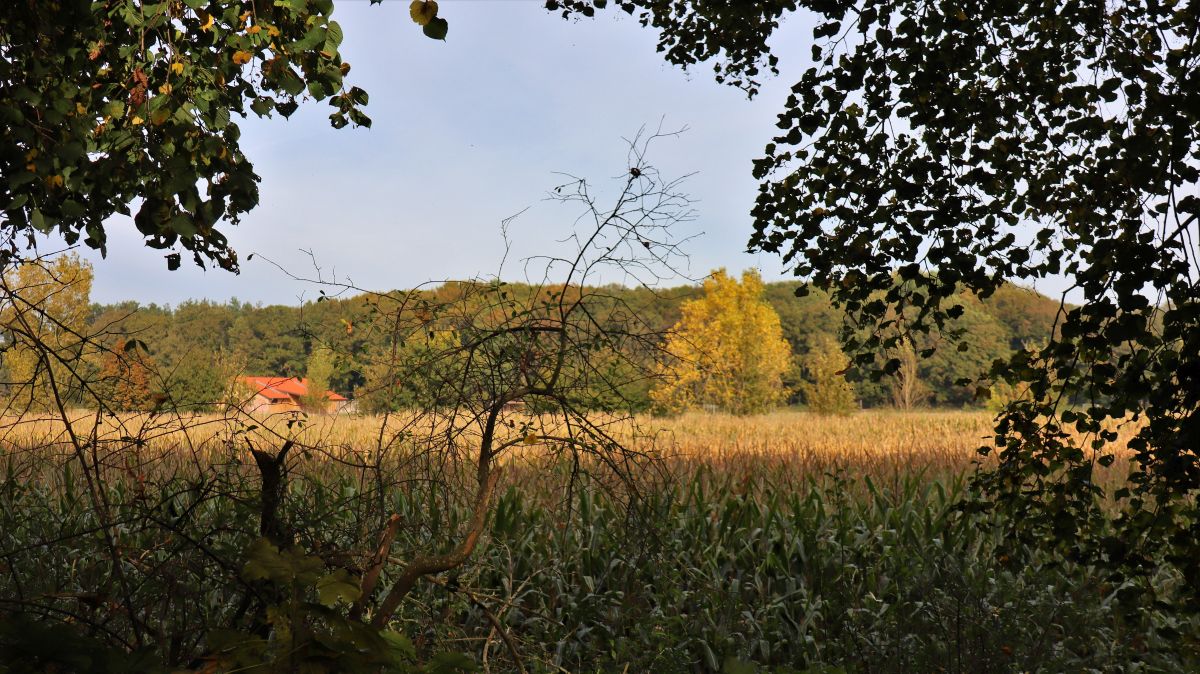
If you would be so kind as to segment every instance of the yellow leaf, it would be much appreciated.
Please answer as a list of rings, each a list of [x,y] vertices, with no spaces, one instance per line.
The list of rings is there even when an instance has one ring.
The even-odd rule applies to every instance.
[[[162,94],[170,94],[172,90],[172,87],[170,83],[165,83],[159,87],[158,91]]]
[[[31,161],[37,157],[39,153],[37,148],[32,148],[26,153],[25,157],[26,161]]]
[[[200,28],[203,32],[211,29],[214,24],[214,20],[213,16],[201,10],[196,10],[197,15],[201,22]]]
[[[132,125],[140,125],[144,123],[144,119],[137,115],[134,115],[130,120]]]
[[[438,3],[434,0],[413,0],[410,6],[410,16],[414,22],[423,27],[436,18],[438,11]]]
[[[257,25],[252,25],[247,29],[246,33],[252,35],[261,32],[261,27]]]
[[[268,26],[267,31],[268,35],[273,38],[273,37],[277,37],[281,34],[278,28],[274,26]]]
[[[244,50],[237,50],[233,56],[233,61],[235,65],[242,65],[247,63],[252,59],[253,55],[251,52]]]
[[[538,438],[536,434],[530,433],[523,438],[522,442],[526,445],[532,445],[538,443]]]
[[[181,75],[184,70],[184,65],[179,62],[175,62],[170,65],[170,69],[173,74],[177,75]]]
[[[78,102],[76,104],[76,113],[80,115],[86,114],[86,107],[82,103]]]
[[[59,188],[63,187],[64,181],[63,177],[60,175],[52,175],[45,178],[45,183],[48,187],[55,188]]]

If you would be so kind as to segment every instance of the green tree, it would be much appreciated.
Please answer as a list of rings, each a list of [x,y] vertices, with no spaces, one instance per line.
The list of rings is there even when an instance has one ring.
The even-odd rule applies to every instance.
[[[192,349],[180,355],[178,362],[172,368],[164,369],[165,403],[167,407],[180,411],[211,412],[220,409],[229,395],[233,379],[229,359],[221,354],[197,349]]]
[[[664,410],[675,411],[696,407],[711,407],[736,414],[761,413],[783,402],[786,397],[782,379],[791,366],[791,348],[784,339],[778,314],[762,298],[764,286],[756,271],[744,272],[740,283],[721,268],[705,279],[703,297],[682,303],[682,316],[667,340],[664,350],[675,359],[666,366],[663,383],[650,394],[655,405]]]
[[[853,387],[846,379],[845,374],[852,364],[837,341],[831,337],[825,336],[817,339],[813,347],[804,357],[802,361],[805,379],[801,385],[805,402],[809,410],[821,415],[838,414],[847,414],[858,408]]]
[[[335,365],[334,361],[335,355],[330,348],[320,345],[315,345],[312,350],[307,361],[306,376],[308,387],[308,393],[301,402],[303,408],[311,411],[324,412],[328,410],[328,402],[326,394],[330,387],[330,381]]]
[[[464,366],[464,354],[458,350],[460,343],[455,331],[448,328],[432,329],[427,325],[420,325],[417,329],[403,335],[398,335],[394,345],[381,348],[375,359],[367,366],[366,381],[358,396],[364,411],[375,413],[395,412],[405,409],[428,410],[444,403],[447,398],[457,394],[457,381]]]
[[[932,353],[921,364],[919,370],[921,377],[933,386],[933,401],[936,405],[959,407],[976,403],[976,382],[987,375],[992,365],[999,359],[1004,359],[1012,353],[1008,333],[1003,325],[984,310],[978,300],[968,296],[959,297],[962,313],[940,330],[931,330],[930,334],[917,337],[913,347],[919,350],[933,349]],[[963,339],[956,338],[959,333],[968,336]]]
[[[1056,318],[1060,308],[1060,303],[1049,299],[1033,290],[1012,284],[1006,284],[996,289],[993,294],[982,301],[982,308],[1007,328],[1011,349],[1018,349],[1029,343],[1041,343],[1049,339],[1054,329]]]

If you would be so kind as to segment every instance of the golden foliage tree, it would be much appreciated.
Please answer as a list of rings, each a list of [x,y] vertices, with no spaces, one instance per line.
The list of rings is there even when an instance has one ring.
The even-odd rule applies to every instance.
[[[809,410],[821,414],[847,414],[857,408],[858,404],[853,387],[844,377],[844,371],[850,367],[850,361],[836,340],[828,336],[822,336],[804,358],[802,363],[805,374],[805,381],[800,385]]]
[[[154,359],[140,347],[138,341],[120,338],[112,349],[107,351],[101,356],[94,389],[100,403],[112,411],[146,411],[152,409],[159,400],[154,390]]]
[[[88,341],[84,334],[90,306],[90,293],[93,275],[91,264],[72,253],[49,259],[36,259],[20,263],[3,274],[3,299],[0,305],[0,329],[4,334],[5,347],[3,361],[10,398],[15,404],[32,409],[54,409],[56,401],[65,404],[77,401],[81,393],[79,386],[82,380],[78,371]]]
[[[922,406],[930,396],[930,389],[921,378],[919,369],[920,365],[919,357],[910,339],[904,338],[896,354],[900,366],[893,375],[891,383],[891,392],[893,405],[898,409],[909,410]]]
[[[666,350],[676,361],[664,366],[662,384],[650,393],[655,406],[664,411],[679,411],[696,407],[714,408],[737,414],[751,414],[765,411],[783,402],[787,394],[781,378],[791,367],[791,349],[783,335],[778,313],[763,299],[764,283],[756,271],[745,271],[740,282],[720,268],[705,281],[703,297],[685,302],[682,307],[682,316],[665,343]]]

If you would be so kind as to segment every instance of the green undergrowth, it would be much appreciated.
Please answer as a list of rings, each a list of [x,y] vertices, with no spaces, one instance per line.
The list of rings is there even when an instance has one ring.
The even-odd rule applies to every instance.
[[[1152,592],[1130,593],[1107,582],[1100,570],[1060,560],[1047,551],[1006,547],[996,522],[959,514],[962,481],[901,476],[885,482],[840,473],[817,479],[727,479],[703,468],[678,481],[658,485],[632,500],[582,485],[564,499],[509,489],[497,499],[485,538],[466,567],[421,584],[390,627],[410,645],[412,663],[429,662],[443,653],[460,653],[488,671],[561,672],[935,672],[1188,671],[1199,667],[1196,619],[1172,608],[1174,577],[1158,575]],[[21,480],[12,475],[0,485],[0,657],[0,672],[29,671],[17,663],[38,658],[32,638],[61,645],[67,632],[79,636],[77,659],[59,671],[119,671],[113,663],[130,653],[131,670],[202,668],[247,607],[246,556],[258,539],[253,483],[227,482],[219,499],[200,481],[177,477],[148,490],[133,479],[116,479],[106,489],[121,552],[119,575],[79,478],[66,468],[52,479]],[[327,574],[346,567],[357,583],[351,552],[372,549],[377,512],[398,513],[404,521],[392,551],[428,550],[440,538],[433,521],[450,527],[468,517],[435,491],[397,491],[362,499],[362,483],[347,477],[292,478],[287,513],[299,545]],[[276,636],[261,634],[264,653]],[[335,601],[322,614],[346,610]]]

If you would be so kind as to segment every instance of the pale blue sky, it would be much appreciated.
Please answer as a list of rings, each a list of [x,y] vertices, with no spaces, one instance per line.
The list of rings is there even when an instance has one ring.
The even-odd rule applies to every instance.
[[[371,289],[405,288],[429,280],[470,277],[495,272],[502,252],[499,221],[527,207],[533,207],[512,225],[513,256],[552,252],[577,212],[541,200],[556,181],[555,171],[571,172],[602,184],[623,171],[626,148],[621,138],[632,136],[641,125],[691,128],[684,136],[659,144],[650,159],[667,176],[698,172],[684,187],[697,202],[692,232],[704,232],[688,246],[693,276],[722,265],[735,270],[758,266],[768,278],[781,277],[778,257],[743,253],[752,228],[749,213],[756,191],[750,165],[769,140],[789,87],[807,64],[807,27],[795,16],[775,38],[783,75],[767,82],[753,101],[736,89],[716,84],[707,65],[688,73],[666,64],[655,51],[656,35],[620,11],[602,11],[596,19],[569,24],[534,1],[442,2],[441,14],[451,22],[446,43],[426,39],[407,16],[407,2],[393,0],[371,7],[366,0],[338,0],[335,16],[344,29],[343,57],[352,64],[349,81],[369,91],[372,129],[331,129],[325,103],[308,103],[291,119],[244,120],[243,145],[262,177],[260,206],[226,233],[243,259],[255,252],[238,276],[218,270],[201,271],[186,261],[179,271],[167,272],[161,253],[142,247],[130,220],[113,222],[108,260],[87,253],[97,263],[93,300],[176,304],[188,298],[291,304],[316,293],[260,259],[264,255],[301,275],[313,270],[304,249],[313,251],[323,268]]]

